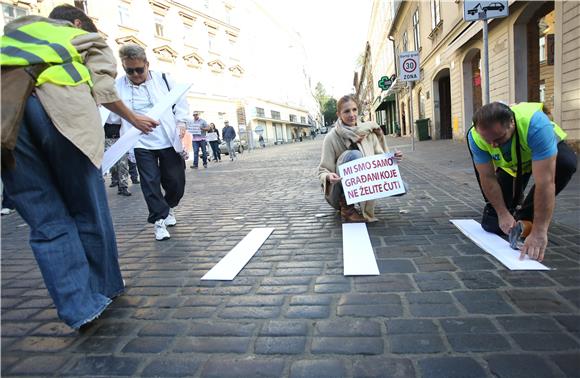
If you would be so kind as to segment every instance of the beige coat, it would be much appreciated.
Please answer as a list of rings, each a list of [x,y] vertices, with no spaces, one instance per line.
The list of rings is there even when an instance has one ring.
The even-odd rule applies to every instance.
[[[119,98],[115,88],[116,66],[117,66],[114,54],[105,41],[98,33],[85,33],[71,40],[73,46],[77,49],[90,73],[93,84],[92,89],[86,83],[75,86],[62,86],[46,83],[36,88],[36,94],[52,122],[59,131],[63,135],[85,154],[97,168],[101,166],[104,150],[104,132],[97,104],[116,102]],[[54,20],[38,16],[26,16],[17,19],[6,25],[4,29],[5,33],[27,24],[39,21],[49,22],[54,24],[72,26],[66,21]]]
[[[325,137],[322,150],[321,159],[318,169],[318,175],[325,197],[329,195],[333,184],[329,183],[327,179],[329,173],[337,173],[337,167],[336,163],[340,155],[348,149],[346,142],[343,138],[338,135],[334,127]],[[389,152],[384,135],[378,136],[372,130],[381,128],[374,122],[368,122],[359,125],[356,130],[357,135],[367,135],[361,142],[357,144],[358,148],[365,157]],[[375,201],[367,201],[360,203],[362,213],[366,220],[372,222],[378,220],[374,213]],[[341,185],[340,183],[335,185]]]

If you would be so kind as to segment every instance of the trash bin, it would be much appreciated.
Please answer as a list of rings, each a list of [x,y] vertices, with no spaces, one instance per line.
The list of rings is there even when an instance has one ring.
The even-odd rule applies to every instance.
[[[429,132],[429,123],[430,119],[428,118],[424,118],[426,119],[419,119],[415,121],[419,141],[422,141],[430,139]]]

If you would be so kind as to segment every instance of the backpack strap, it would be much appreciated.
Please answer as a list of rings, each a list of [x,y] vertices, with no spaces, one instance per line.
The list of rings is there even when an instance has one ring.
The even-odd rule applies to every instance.
[[[164,81],[169,92],[171,89],[168,82],[166,75],[167,74],[163,72],[162,74],[162,78]],[[173,112],[175,115],[175,105],[176,107],[175,103],[172,107]]]

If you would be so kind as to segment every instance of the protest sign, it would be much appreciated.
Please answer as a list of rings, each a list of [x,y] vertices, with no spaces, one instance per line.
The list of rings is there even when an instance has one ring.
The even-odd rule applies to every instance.
[[[347,204],[351,204],[395,195],[405,193],[405,189],[402,181],[397,163],[392,152],[354,160],[339,166],[339,173]]]

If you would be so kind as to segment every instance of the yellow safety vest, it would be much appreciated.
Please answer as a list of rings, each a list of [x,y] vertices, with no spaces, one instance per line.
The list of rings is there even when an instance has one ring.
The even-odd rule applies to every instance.
[[[515,122],[518,132],[521,147],[522,169],[523,173],[531,172],[532,152],[527,140],[530,120],[535,113],[543,110],[543,103],[531,103],[523,102],[510,107],[514,114],[515,118]],[[477,146],[482,150],[488,152],[492,157],[493,165],[497,168],[501,168],[515,178],[517,174],[517,163],[516,144],[512,136],[511,143],[511,161],[506,161],[500,148],[493,146],[485,141],[476,130],[473,126],[471,132],[472,137]],[[568,136],[556,123],[551,122],[554,129],[554,132],[559,140],[563,140]]]
[[[75,86],[85,82],[92,87],[92,83],[89,71],[83,63],[83,59],[71,42],[74,38],[87,32],[83,30],[67,26],[56,25],[45,21],[37,21],[20,27],[1,37],[0,52],[0,66],[27,66],[37,64],[47,64],[51,65],[38,76],[36,85],[39,86],[45,83],[51,83],[63,86]]]

